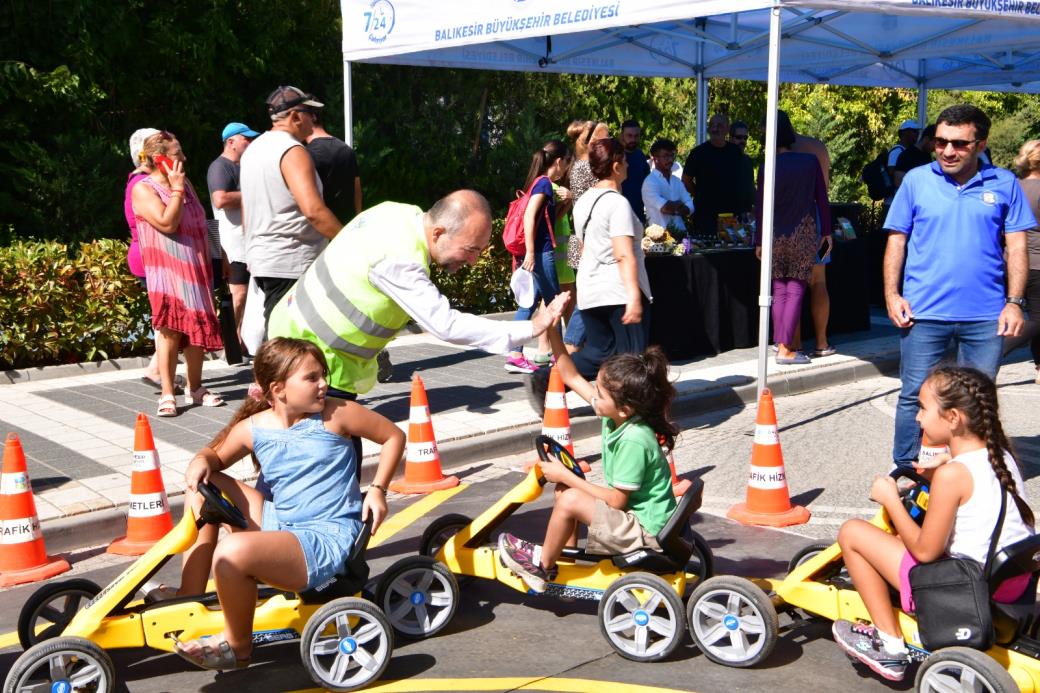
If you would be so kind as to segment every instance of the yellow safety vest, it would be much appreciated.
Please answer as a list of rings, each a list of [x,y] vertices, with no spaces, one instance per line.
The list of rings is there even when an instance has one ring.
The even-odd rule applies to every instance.
[[[424,231],[422,210],[416,206],[385,202],[361,213],[337,235],[272,311],[268,326],[268,335],[305,339],[320,347],[329,363],[329,386],[363,395],[376,383],[377,365],[374,358],[409,320],[409,316],[400,306],[370,283],[369,272],[373,265],[388,257],[417,263],[429,275],[430,259]]]

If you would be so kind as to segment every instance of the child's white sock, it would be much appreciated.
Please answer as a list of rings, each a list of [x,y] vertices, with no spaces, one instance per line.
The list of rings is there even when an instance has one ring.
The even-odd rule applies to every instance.
[[[535,566],[540,566],[541,564],[542,545],[536,545],[532,553],[532,561]]]
[[[887,654],[899,654],[906,651],[905,643],[903,637],[893,636],[888,634],[878,629],[877,631],[881,642]]]

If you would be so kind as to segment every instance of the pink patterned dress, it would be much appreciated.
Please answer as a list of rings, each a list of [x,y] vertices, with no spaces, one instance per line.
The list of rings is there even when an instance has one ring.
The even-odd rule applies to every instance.
[[[212,267],[208,243],[205,213],[191,186],[185,185],[183,211],[178,229],[173,234],[164,234],[136,214],[137,230],[154,328],[165,328],[182,334],[180,347],[196,346],[210,352],[223,348],[219,324],[212,298]],[[137,183],[150,186],[159,196],[164,205],[169,204],[171,191],[156,182],[149,176]]]

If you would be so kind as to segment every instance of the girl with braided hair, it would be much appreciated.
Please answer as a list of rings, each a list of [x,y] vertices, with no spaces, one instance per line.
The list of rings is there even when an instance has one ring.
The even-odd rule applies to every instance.
[[[926,436],[938,445],[948,444],[951,455],[943,455],[916,469],[931,481],[928,508],[922,527],[917,525],[903,506],[894,480],[888,475],[875,477],[870,497],[885,508],[897,533],[892,535],[860,519],[843,523],[838,538],[848,572],[868,611],[873,625],[855,624],[845,620],[836,621],[832,629],[835,640],[846,652],[889,680],[902,680],[909,659],[889,596],[889,585],[899,589],[902,610],[914,613],[908,576],[912,566],[950,556],[985,563],[1004,493],[1009,495],[997,550],[1033,535],[1034,515],[1022,497],[1023,479],[1000,421],[995,383],[973,367],[940,367],[933,370],[920,390],[917,420]],[[994,600],[1007,603],[1019,599],[1028,586],[1029,574],[1006,580],[994,593]]]
[[[659,346],[643,352],[617,354],[604,361],[593,384],[583,378],[569,355],[557,330],[549,329],[549,337],[564,384],[591,404],[596,414],[602,418],[602,456],[605,485],[594,484],[574,474],[555,458],[540,466],[546,480],[559,484],[543,545],[536,545],[507,533],[500,534],[498,545],[500,560],[523,580],[530,590],[541,593],[557,574],[556,562],[566,544],[576,545],[578,524],[588,525],[587,553],[598,555],[616,555],[640,549],[662,551],[656,537],[676,508],[669,469],[659,438],[667,449],[673,448],[678,429],[669,419],[669,409],[676,392],[668,377],[668,360]]]

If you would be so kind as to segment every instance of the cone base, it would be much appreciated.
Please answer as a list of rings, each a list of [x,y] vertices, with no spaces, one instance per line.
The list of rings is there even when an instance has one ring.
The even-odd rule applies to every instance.
[[[147,552],[161,537],[149,540],[130,540],[127,536],[114,540],[107,548],[105,553],[130,556],[140,556]]]
[[[67,560],[60,556],[48,556],[46,562],[40,565],[24,569],[7,571],[0,573],[0,587],[5,587],[33,582],[46,579],[68,571],[71,567]]]
[[[392,481],[389,486],[389,490],[400,493],[409,494],[423,494],[455,487],[460,483],[458,477],[454,476],[448,476],[437,480],[418,482],[401,479]]]
[[[786,511],[778,513],[766,513],[749,510],[746,503],[738,503],[731,507],[727,513],[727,517],[746,525],[756,525],[776,527],[781,527],[807,523],[811,515],[809,510],[802,506],[793,506]]]
[[[678,480],[672,484],[673,495],[678,498],[682,496],[690,487],[693,483],[688,479],[681,479],[683,480]]]

